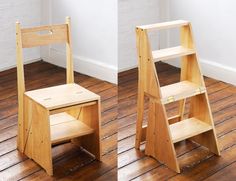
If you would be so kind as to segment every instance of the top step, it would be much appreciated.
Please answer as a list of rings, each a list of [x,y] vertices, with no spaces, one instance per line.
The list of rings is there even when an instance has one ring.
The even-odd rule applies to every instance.
[[[153,24],[138,26],[136,27],[138,28],[150,31],[154,30],[158,30],[165,29],[175,28],[188,25],[189,23],[188,21],[182,20],[178,20],[174,21],[166,22],[161,23]]]

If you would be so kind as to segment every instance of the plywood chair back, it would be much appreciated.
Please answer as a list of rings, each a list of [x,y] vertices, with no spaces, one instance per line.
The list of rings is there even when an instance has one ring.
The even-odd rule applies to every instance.
[[[66,22],[65,24],[55,25],[41,26],[37,27],[25,28],[21,28],[20,22],[16,22],[16,38],[17,60],[17,68],[18,72],[17,76],[19,80],[18,81],[18,86],[22,87],[22,91],[20,92],[24,92],[25,83],[24,80],[23,57],[22,48],[29,48],[41,46],[44,46],[52,44],[62,44],[60,43],[66,44],[67,65],[66,67],[67,73],[66,75],[67,79],[67,83],[73,83],[74,81],[73,66],[72,54],[71,41],[71,28],[70,17],[66,17]]]

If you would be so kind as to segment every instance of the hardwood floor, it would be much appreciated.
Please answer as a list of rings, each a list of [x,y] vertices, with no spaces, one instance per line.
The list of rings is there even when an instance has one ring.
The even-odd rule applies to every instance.
[[[119,106],[118,107],[118,176],[119,180],[181,180],[226,180],[228,181],[235,180],[236,156],[236,87],[226,83],[205,77],[205,80],[209,97],[219,143],[221,150],[221,157],[215,156],[206,149],[190,141],[184,141],[177,144],[175,146],[182,173],[178,174],[152,158],[144,155],[144,151],[145,145],[143,144],[140,151],[134,149],[135,135],[136,109],[137,91],[137,77],[138,73],[137,69],[133,69],[119,74],[118,99]],[[157,68],[161,85],[167,85],[178,81],[179,77],[179,69],[163,63],[158,63]],[[175,104],[167,105],[168,115],[173,115],[177,109],[177,105]],[[147,104],[145,107],[145,114],[147,111]],[[145,115],[145,119],[147,119],[147,115]]]
[[[18,152],[16,148],[17,122],[17,98],[16,75],[16,69],[14,68],[6,71],[0,72],[0,180],[55,180],[59,179],[66,180],[108,180],[117,180],[117,96],[117,88],[115,85],[81,74],[75,73],[75,82],[100,95],[102,102],[102,148],[103,162],[99,162],[93,159],[87,154],[81,150],[69,143],[54,147],[53,148],[54,177],[48,176],[44,170],[34,162]],[[65,69],[40,61],[25,66],[26,86],[27,90],[35,89],[65,83]]]
[[[65,180],[116,180],[117,176],[117,151],[118,153],[118,175],[119,180],[224,180],[232,180],[235,178],[236,158],[236,87],[226,83],[209,78],[205,78],[211,106],[222,156],[218,157],[212,154],[202,147],[190,141],[182,142],[176,145],[176,150],[182,170],[182,174],[177,174],[162,164],[155,160],[144,155],[144,151],[145,145],[143,144],[140,151],[134,150],[136,113],[137,85],[137,69],[133,69],[119,74],[118,122],[117,121],[117,86],[88,76],[76,73],[75,78],[76,82],[101,96],[102,100],[102,144],[103,162],[99,162],[93,159],[86,153],[69,143],[53,147],[54,177],[49,177],[44,170],[34,162],[18,152],[16,148],[17,120],[17,98],[16,75],[16,69],[11,69],[0,73],[0,180],[56,180],[60,179]],[[25,66],[26,82],[27,90],[61,84],[65,82],[65,70],[56,66],[40,61]],[[164,85],[178,81],[179,73],[179,69],[173,67],[167,64],[161,63],[156,66],[161,77],[160,78],[161,84]],[[168,114],[173,115],[177,109],[177,104],[172,104],[167,106]],[[117,138],[118,140],[118,150],[117,147]],[[147,113],[147,104],[145,107]]]

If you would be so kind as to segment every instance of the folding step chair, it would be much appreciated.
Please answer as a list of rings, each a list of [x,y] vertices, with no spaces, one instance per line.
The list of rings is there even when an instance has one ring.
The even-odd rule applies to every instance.
[[[193,39],[192,30],[190,22],[182,20],[176,20],[178,21],[167,22],[155,24],[139,26],[136,29],[137,47],[139,64],[138,103],[136,131],[136,138],[135,147],[139,150],[141,142],[146,141],[145,154],[153,157],[163,163],[176,172],[180,173],[180,169],[175,150],[174,144],[184,140],[189,139],[204,146],[217,155],[220,155],[220,151],[217,139],[213,120],[203,76],[201,72]],[[159,78],[155,66],[155,62],[177,58],[181,57],[181,71],[180,82],[164,86],[160,86]],[[150,38],[147,32],[174,28],[180,28],[180,46],[153,51],[149,40]],[[178,114],[172,117],[167,117],[167,113],[165,105],[177,101],[179,102],[179,109]],[[144,107],[144,96],[148,96],[149,100],[148,121],[147,125],[143,125]],[[190,100],[190,110],[187,119],[183,119],[184,115],[186,100],[188,97]]]
[[[76,144],[82,147],[95,156],[99,160],[101,159],[100,130],[100,97],[94,93],[74,83],[73,63],[72,58],[70,26],[70,18],[66,17],[66,24],[35,27],[31,28],[25,28],[21,29],[19,21],[16,24],[16,39],[17,61],[17,73],[18,95],[18,126],[17,147],[19,151],[25,154],[44,168],[49,175],[53,175],[52,154],[51,147],[55,144],[59,144],[63,142],[72,140]],[[22,48],[27,48],[65,42],[66,46],[67,63],[66,70],[67,84],[51,87],[29,91],[25,90],[24,72]]]

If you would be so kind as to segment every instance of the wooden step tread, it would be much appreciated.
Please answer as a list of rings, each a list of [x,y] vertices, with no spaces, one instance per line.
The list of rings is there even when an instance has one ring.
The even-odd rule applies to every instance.
[[[195,53],[195,50],[193,49],[185,48],[181,46],[175,46],[177,47],[173,47],[164,49],[156,50],[152,52],[153,59],[156,61],[166,60],[176,58],[183,56],[190,55]]]
[[[183,81],[173,84],[161,87],[161,93],[162,97],[161,100],[162,104],[165,104],[176,101],[186,98],[203,93],[206,91],[205,87],[201,86],[200,86],[189,81]]]
[[[188,25],[189,23],[188,21],[182,20],[177,20],[173,21],[167,22],[152,24],[139,26],[136,28],[138,28],[151,31],[154,30],[166,29],[175,28]]]
[[[49,110],[51,110],[69,106],[80,104],[92,101],[99,100],[99,96],[96,94],[76,84],[72,83],[73,84],[67,84],[56,86],[40,89],[29,91],[28,91],[24,94],[29,97],[41,105]]]
[[[75,118],[68,114],[64,112],[63,113],[53,114],[55,115],[50,115],[50,119],[51,135],[51,143],[54,144],[63,141],[70,140],[70,139],[86,135],[90,134],[94,132],[94,130],[85,124],[81,121],[75,119]]]
[[[192,137],[208,131],[213,129],[212,126],[206,123],[195,118],[190,118],[170,125],[170,130],[172,138],[173,143],[175,143]]]

